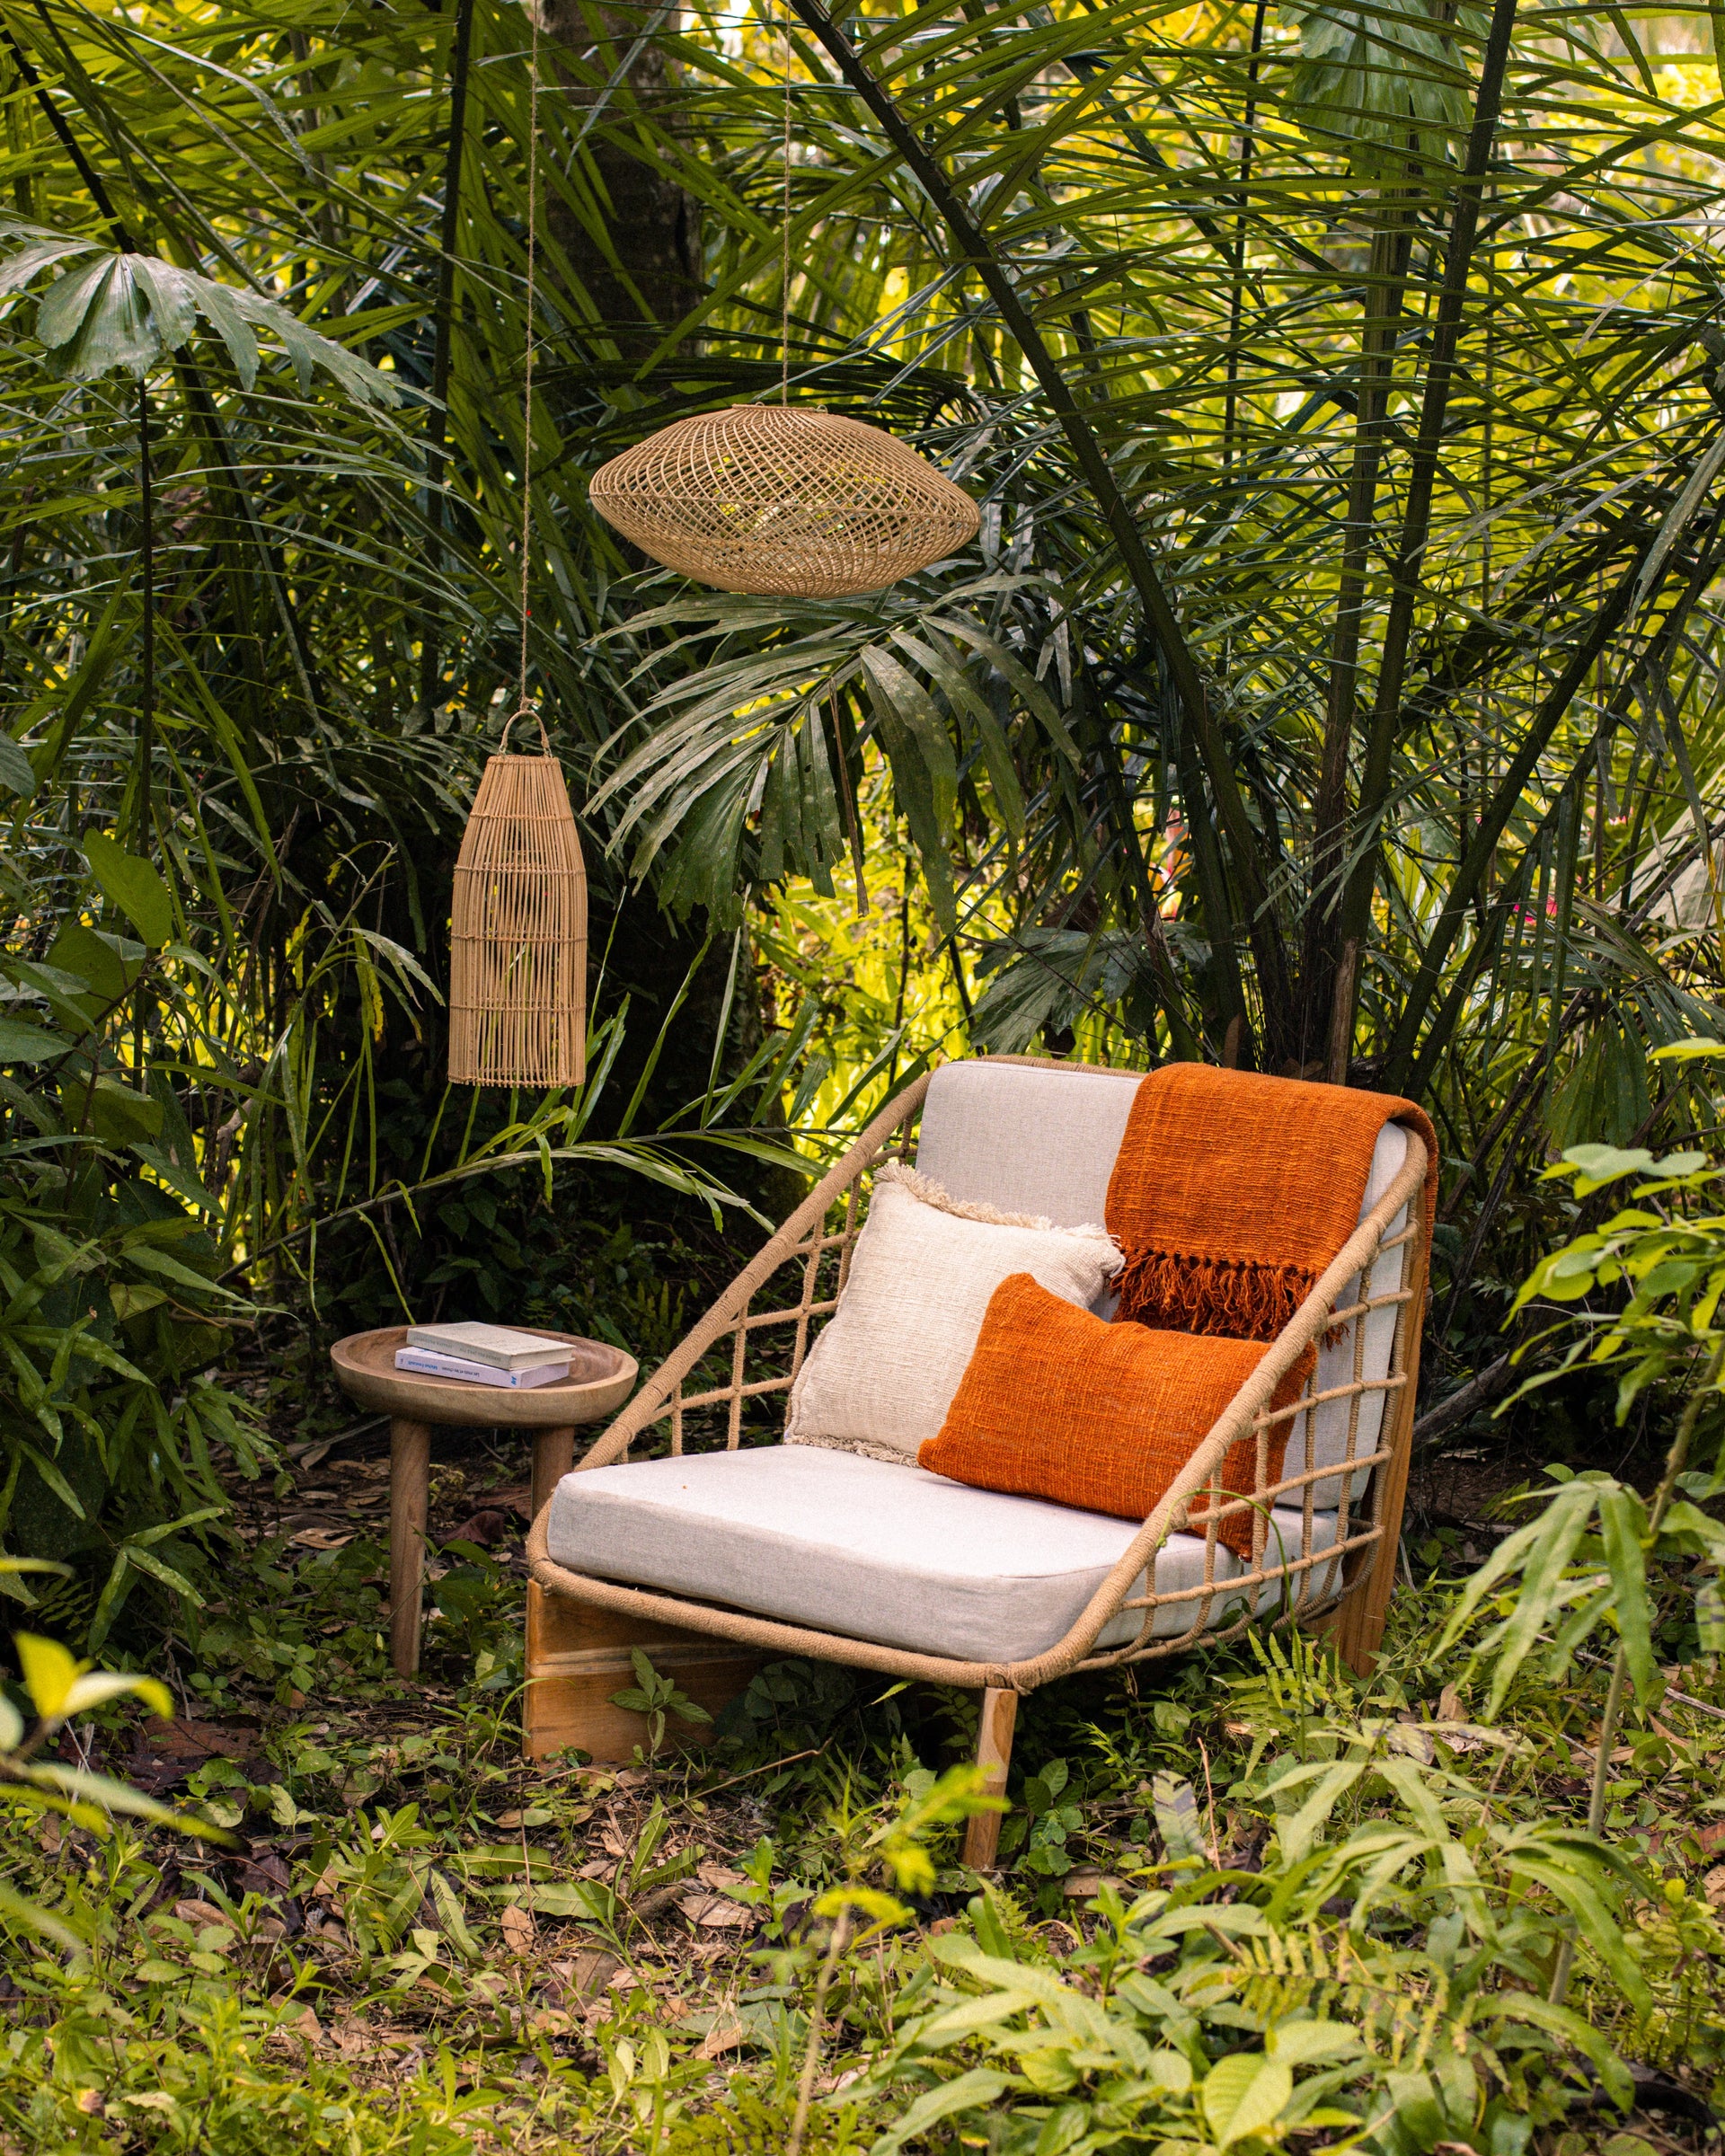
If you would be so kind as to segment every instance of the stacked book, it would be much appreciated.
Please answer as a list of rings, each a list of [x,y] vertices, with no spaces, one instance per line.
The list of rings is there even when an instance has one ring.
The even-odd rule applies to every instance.
[[[406,1344],[396,1351],[394,1359],[397,1369],[445,1378],[510,1389],[527,1389],[567,1378],[571,1362],[569,1345],[536,1335],[478,1321],[408,1327]]]

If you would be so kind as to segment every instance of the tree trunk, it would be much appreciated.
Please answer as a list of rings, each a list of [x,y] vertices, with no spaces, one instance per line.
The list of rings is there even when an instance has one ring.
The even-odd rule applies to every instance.
[[[636,134],[630,123],[632,111],[650,108],[659,128],[674,128],[678,87],[659,38],[677,19],[671,8],[636,4],[593,5],[579,0],[539,0],[541,29],[563,56],[557,64],[571,110],[571,139],[588,128],[573,176],[584,215],[553,193],[546,208],[550,229],[595,311],[597,334],[615,346],[618,358],[637,363],[656,347],[664,331],[692,311],[703,288],[698,206]]]

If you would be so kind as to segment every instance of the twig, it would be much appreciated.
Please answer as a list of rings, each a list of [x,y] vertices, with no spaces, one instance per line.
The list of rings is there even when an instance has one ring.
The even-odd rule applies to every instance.
[[[314,1438],[286,1448],[287,1456],[303,1466],[315,1466],[330,1450],[384,1426],[390,1418],[386,1416],[377,1416],[362,1420],[330,1436]]]
[[[739,1775],[732,1777],[700,1793],[703,1799],[762,1773],[818,1755],[820,1748],[816,1747],[769,1763]]]
[[[1210,1855],[1213,1866],[1218,1870],[1222,1868],[1216,1829],[1215,1802],[1209,1759],[1203,1740],[1199,1738],[1199,1745],[1203,1763],[1207,1793],[1207,1803],[1209,1833]]]
[[[1411,1445],[1417,1450],[1511,1389],[1517,1379],[1512,1353],[1502,1356],[1479,1372],[1416,1421],[1411,1431]]]
[[[1676,1701],[1705,1715],[1719,1719],[1725,1719],[1725,1709],[1703,1701],[1677,1689],[1668,1683],[1662,1696],[1663,1700]],[[1590,1655],[1582,1650],[1578,1650],[1576,1658],[1596,1666],[1608,1666],[1604,1658]]]
[[[848,1907],[838,1912],[818,1982],[798,2097],[786,2156],[801,2156],[821,2050],[825,2004],[833,1975],[848,1937],[850,1912]]]
[[[1725,1710],[1668,1685],[1662,1696],[1664,1700],[1676,1701],[1712,1718],[1725,1720]]]

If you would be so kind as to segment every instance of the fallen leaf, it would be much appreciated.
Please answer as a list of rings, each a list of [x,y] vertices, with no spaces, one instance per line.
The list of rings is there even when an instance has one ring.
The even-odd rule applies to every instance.
[[[455,1529],[450,1540],[467,1542],[481,1548],[491,1548],[499,1543],[511,1532],[513,1524],[509,1513],[488,1506],[477,1511]]]
[[[173,1904],[173,1914],[180,1920],[194,1926],[219,1925],[234,1930],[234,1920],[216,1904],[200,1899],[181,1899]]]
[[[735,1888],[748,1883],[746,1874],[709,1860],[697,1867],[697,1875],[703,1885],[716,1894],[728,1894]]]
[[[309,1549],[317,1551],[329,1551],[341,1549],[355,1539],[355,1530],[336,1530],[330,1527],[311,1527],[300,1531],[289,1538],[290,1546]]]
[[[721,1895],[696,1892],[681,1897],[678,1906],[693,1923],[705,1929],[750,1929],[756,1923],[756,1913]]]
[[[748,2041],[749,2032],[739,2019],[719,2019],[696,2049],[695,2057],[709,2061],[716,2059]]]
[[[531,1951],[535,1935],[535,1927],[531,1913],[513,1903],[501,1911],[500,1924],[505,1942],[512,1952],[520,1955]]]
[[[618,1957],[604,1949],[587,1949],[574,1957],[572,1962],[560,1966],[566,1976],[568,1994],[575,1998],[591,1998],[603,1993],[622,1966]]]
[[[1473,1730],[1464,1727],[1456,1729],[1445,1728],[1438,1731],[1438,1738],[1452,1754],[1464,1754],[1487,1749],[1487,1740]]]
[[[1070,1900],[1082,1900],[1093,1897],[1106,1886],[1119,1890],[1123,1885],[1119,1878],[1092,1869],[1077,1869],[1066,1875],[1063,1886],[1065,1897]]]

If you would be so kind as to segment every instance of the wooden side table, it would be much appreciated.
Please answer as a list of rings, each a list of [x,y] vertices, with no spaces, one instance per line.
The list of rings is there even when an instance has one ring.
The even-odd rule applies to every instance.
[[[358,1404],[387,1413],[391,1421],[390,1524],[392,1661],[398,1674],[411,1675],[419,1669],[431,1427],[529,1427],[534,1433],[531,1504],[535,1515],[573,1463],[575,1427],[609,1418],[626,1400],[637,1382],[638,1363],[618,1348],[579,1336],[542,1330],[537,1336],[571,1348],[569,1377],[547,1385],[517,1391],[395,1369],[394,1355],[406,1340],[406,1327],[397,1326],[349,1336],[332,1347],[332,1360],[338,1381]]]

